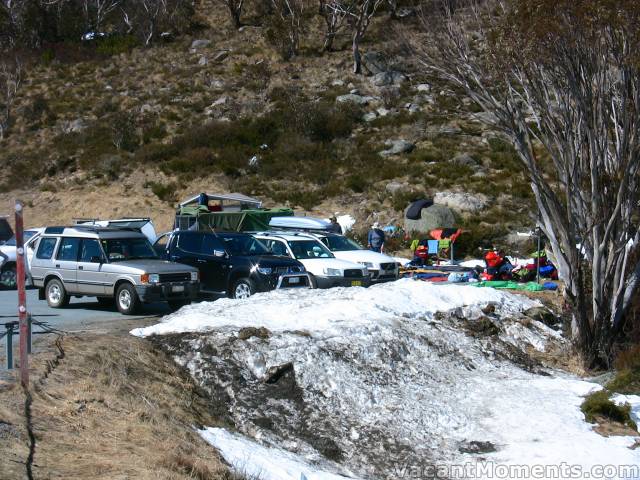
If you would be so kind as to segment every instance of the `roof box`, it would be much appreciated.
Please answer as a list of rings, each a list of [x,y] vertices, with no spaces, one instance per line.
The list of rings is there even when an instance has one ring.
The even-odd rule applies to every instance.
[[[323,219],[312,217],[305,217],[285,216],[283,217],[273,217],[269,222],[269,227],[274,229],[297,230],[318,230],[325,231],[329,228],[330,223]]]

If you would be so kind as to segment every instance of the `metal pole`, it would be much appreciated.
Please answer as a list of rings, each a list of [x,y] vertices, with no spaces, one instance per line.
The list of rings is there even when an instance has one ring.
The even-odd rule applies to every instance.
[[[4,325],[7,330],[6,336],[7,340],[6,339],[7,361],[7,369],[13,369],[13,344],[12,340],[13,332],[13,323],[8,323]]]
[[[17,278],[18,300],[19,331],[20,333],[19,343],[20,373],[21,383],[24,388],[28,388],[29,382],[28,345],[28,339],[29,333],[26,303],[25,266],[25,257],[23,231],[23,205],[20,201],[16,201],[15,208],[15,225],[16,247],[16,267]]]

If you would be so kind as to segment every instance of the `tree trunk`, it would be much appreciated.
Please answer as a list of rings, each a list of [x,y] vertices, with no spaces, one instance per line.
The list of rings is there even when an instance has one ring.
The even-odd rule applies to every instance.
[[[327,33],[325,36],[323,47],[323,51],[328,52],[332,51],[333,49],[333,43],[335,36],[335,34],[331,33]]]
[[[230,11],[234,27],[234,28],[238,29],[242,27],[243,26],[240,18],[241,14],[242,13],[233,8],[230,8]]]
[[[352,47],[354,64],[353,65],[353,74],[362,74],[361,55],[359,49],[360,36],[356,33],[354,33]]]

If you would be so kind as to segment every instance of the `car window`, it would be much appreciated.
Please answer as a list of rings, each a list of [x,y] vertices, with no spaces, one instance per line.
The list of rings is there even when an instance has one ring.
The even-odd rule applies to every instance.
[[[214,235],[208,234],[210,235],[203,235],[202,244],[201,250],[203,254],[209,255],[213,255],[214,250],[225,250],[223,245],[218,238]]]
[[[153,246],[154,250],[159,253],[165,252],[167,248],[167,245],[171,236],[171,235],[167,233],[159,237],[156,241]]]
[[[92,257],[97,257],[101,258],[102,254],[98,240],[92,239],[83,239],[81,248],[80,261],[83,262],[91,262]]]
[[[331,251],[348,251],[359,250],[363,249],[359,244],[352,240],[346,237],[342,236],[330,236],[322,238],[323,243],[328,246]]]
[[[186,252],[193,253],[201,253],[202,243],[202,239],[203,235],[196,233],[188,233],[184,234],[178,234],[178,240],[177,245],[179,249]]]
[[[64,261],[77,261],[80,241],[80,239],[78,238],[67,237],[62,239],[61,244],[58,251],[57,259]]]
[[[279,241],[271,240],[269,245],[271,250],[274,255],[285,256],[289,256],[286,246],[283,242]]]
[[[268,247],[259,240],[249,235],[243,235],[239,234],[227,235],[222,234],[218,236],[224,243],[225,249],[233,255],[253,256],[258,255],[270,254]]]
[[[57,238],[53,237],[44,237],[40,241],[36,255],[36,258],[41,259],[51,259],[53,255],[57,241]]]
[[[318,241],[314,240],[297,240],[289,242],[289,245],[296,259],[332,258],[335,256],[329,251],[325,245]]]
[[[157,259],[158,257],[148,240],[144,237],[128,237],[126,238],[108,239],[102,240],[102,246],[110,262],[115,262],[125,260]]]

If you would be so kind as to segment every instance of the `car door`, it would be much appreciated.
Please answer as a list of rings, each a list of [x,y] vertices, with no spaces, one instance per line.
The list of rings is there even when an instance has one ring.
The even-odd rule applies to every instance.
[[[50,270],[54,263],[53,257],[56,250],[56,246],[58,241],[58,237],[43,237],[38,240],[34,257],[31,262],[30,269],[30,273],[34,281],[42,281],[45,277],[45,273]]]
[[[79,291],[86,294],[102,295],[106,293],[107,275],[102,272],[102,268],[104,260],[104,256],[98,240],[96,239],[86,238],[81,240],[80,253],[77,265],[77,282]]]
[[[58,248],[55,264],[55,268],[61,276],[66,290],[70,293],[79,293],[77,282],[77,267],[80,243],[82,239],[73,237],[63,237]]]
[[[198,269],[200,273],[201,290],[209,292],[220,292],[225,291],[222,270],[222,266],[213,255],[213,249],[204,250],[203,245],[204,239],[211,236],[201,232],[180,232],[174,236],[174,240],[171,249],[170,260],[189,265]],[[203,253],[206,251],[210,252],[207,254]]]
[[[213,235],[209,234],[204,234],[202,240],[200,255],[198,259],[198,268],[201,274],[201,282],[204,290],[216,292],[223,292],[227,290],[227,280],[229,273],[231,262],[220,240]]]

